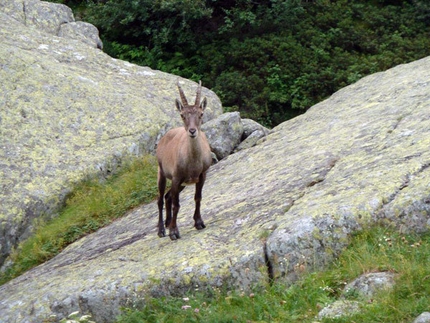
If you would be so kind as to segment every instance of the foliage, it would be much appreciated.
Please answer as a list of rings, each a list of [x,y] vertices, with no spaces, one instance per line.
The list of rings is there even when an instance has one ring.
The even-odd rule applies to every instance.
[[[335,319],[324,319],[320,322],[410,322],[421,313],[430,309],[430,265],[430,234],[420,235],[403,235],[398,232],[381,228],[373,228],[356,235],[349,246],[331,267],[324,271],[303,273],[299,281],[289,287],[279,282],[247,293],[223,291],[214,289],[207,293],[191,292],[181,297],[154,298],[145,297],[144,305],[139,309],[124,309],[122,317],[118,318],[118,323],[147,322],[292,322],[313,322],[320,309],[338,299],[347,283],[364,273],[379,271],[391,271],[397,273],[395,288],[390,292],[379,293],[370,302],[364,301],[361,312],[353,316]],[[362,301],[356,293],[348,293],[347,299]]]
[[[239,110],[243,116],[252,118],[268,126],[272,126],[306,111],[311,106],[327,97],[337,90],[369,74],[385,70],[393,66],[427,56],[430,52],[430,2],[423,0],[365,0],[325,0],[302,1],[298,0],[241,0],[237,1],[221,0],[117,0],[52,0],[70,5],[79,17],[94,24],[100,29],[105,51],[112,56],[195,80],[200,80],[218,94],[227,110]]]
[[[106,52],[115,57],[196,80],[202,79],[203,83],[214,90],[220,97],[228,110],[239,110],[244,117],[250,117],[269,126],[273,126],[304,111],[341,88],[356,81],[366,75],[387,69],[395,65],[422,58],[430,53],[430,4],[423,0],[334,1],[322,0],[305,1],[295,0],[242,0],[238,1],[220,0],[136,0],[132,1],[124,0],[62,0],[73,6],[82,19],[93,23],[100,29]]]
[[[33,235],[21,243],[11,256],[14,265],[0,275],[0,285],[31,268],[52,258],[69,244],[86,235],[108,224],[125,213],[126,211],[143,203],[150,203],[157,195],[157,164],[153,155],[131,161],[124,165],[119,173],[112,176],[103,182],[98,178],[91,178],[77,185],[67,199],[65,207],[60,212],[59,216],[45,223],[39,223]]]

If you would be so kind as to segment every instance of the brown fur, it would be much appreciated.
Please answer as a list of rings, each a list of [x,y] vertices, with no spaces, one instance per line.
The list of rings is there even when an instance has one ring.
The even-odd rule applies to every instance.
[[[164,137],[159,141],[156,153],[159,165],[158,170],[158,185],[159,193],[158,202],[159,212],[158,233],[159,237],[165,237],[165,226],[169,228],[169,235],[172,240],[180,238],[179,231],[177,227],[176,221],[180,206],[179,203],[179,194],[186,185],[196,184],[195,199],[196,206],[194,216],[195,226],[198,230],[206,228],[200,214],[200,205],[202,189],[206,178],[206,173],[212,162],[211,151],[205,134],[201,130],[203,112],[206,106],[206,97],[200,104],[201,83],[197,90],[196,101],[194,105],[189,105],[181,88],[178,82],[178,87],[181,99],[182,101],[176,100],[176,106],[180,113],[184,123],[184,127],[172,129],[166,133]],[[164,195],[166,184],[166,178],[172,181],[171,189]],[[163,198],[166,202],[166,223],[163,222]]]

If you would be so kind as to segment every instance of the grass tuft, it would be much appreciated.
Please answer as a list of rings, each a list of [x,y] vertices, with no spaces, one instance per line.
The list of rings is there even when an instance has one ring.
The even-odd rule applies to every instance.
[[[80,238],[110,223],[114,220],[123,215],[129,210],[143,203],[150,203],[157,195],[157,165],[155,157],[149,155],[142,158],[131,160],[125,163],[120,171],[102,182],[99,178],[88,179],[76,185],[66,200],[65,207],[59,212],[59,216],[47,222],[38,221],[33,235],[21,243],[11,255],[13,265],[0,275],[0,284],[3,284],[26,271],[50,259],[63,250],[66,246]]]
[[[138,309],[124,309],[122,315],[118,318],[117,323],[150,322],[164,323],[175,322],[223,322],[227,323],[240,322],[258,323],[265,322],[356,322],[411,322],[421,313],[430,309],[430,234],[418,235],[403,235],[398,232],[377,227],[360,233],[354,236],[350,245],[327,270],[303,274],[298,282],[288,286],[279,281],[270,286],[254,290],[252,293],[234,292],[212,290],[207,293],[190,292],[181,297],[153,298],[144,296],[145,303]],[[392,291],[379,293],[371,301],[362,299],[358,294],[352,292],[345,295],[347,299],[361,302],[362,308],[360,313],[342,318],[317,320],[316,316],[321,309],[339,298],[346,284],[362,274],[377,271],[390,271],[396,273],[396,284]]]

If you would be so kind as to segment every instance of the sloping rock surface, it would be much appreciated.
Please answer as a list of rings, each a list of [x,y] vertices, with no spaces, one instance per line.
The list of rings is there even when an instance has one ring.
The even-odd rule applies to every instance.
[[[299,269],[323,266],[332,260],[347,244],[351,233],[376,223],[398,226],[402,230],[426,231],[430,224],[430,57],[366,77],[313,107],[305,114],[278,126],[255,146],[231,155],[211,168],[203,191],[202,212],[207,228],[201,231],[193,229],[193,187],[188,187],[181,194],[181,207],[178,223],[182,238],[174,242],[156,237],[157,207],[155,203],[138,208],[111,225],[74,243],[52,260],[0,287],[2,322],[40,322],[53,313],[60,318],[76,310],[92,314],[96,322],[112,322],[122,306],[138,304],[148,296],[180,294],[189,289],[223,285],[242,289],[271,279],[292,280]]]
[[[98,173],[105,174],[114,170],[127,155],[137,155],[153,151],[159,136],[168,129],[181,123],[173,101],[178,97],[176,85],[178,77],[114,59],[87,43],[88,37],[82,39],[67,26],[78,25],[84,35],[89,28],[87,24],[73,22],[72,12],[67,6],[32,0],[26,1],[9,0],[0,2],[0,247],[0,266],[16,242],[28,235],[33,219],[43,214],[52,217],[73,183],[90,174]],[[223,113],[221,103],[213,92],[203,88],[203,95],[208,98],[208,107],[205,113],[206,121]],[[185,93],[193,99],[197,85],[185,80],[181,80]],[[90,37],[96,44],[98,39],[90,32]],[[72,33],[71,39],[64,35]]]

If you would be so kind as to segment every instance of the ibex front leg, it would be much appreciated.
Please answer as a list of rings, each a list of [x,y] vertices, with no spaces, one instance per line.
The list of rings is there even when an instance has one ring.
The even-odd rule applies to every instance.
[[[201,217],[200,211],[200,207],[202,196],[202,189],[206,178],[206,174],[205,172],[199,175],[199,181],[196,185],[195,198],[194,196],[195,202],[195,210],[194,217],[193,217],[195,222],[194,227],[198,230],[204,229],[206,227]]]

